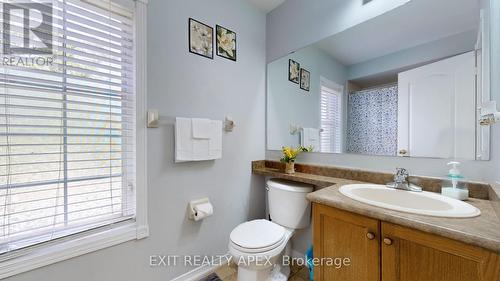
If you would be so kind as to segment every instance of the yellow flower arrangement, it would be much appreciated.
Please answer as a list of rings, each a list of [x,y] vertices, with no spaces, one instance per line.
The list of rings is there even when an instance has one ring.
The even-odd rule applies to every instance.
[[[300,146],[296,148],[293,148],[289,146],[282,147],[282,149],[283,157],[279,160],[282,162],[286,163],[290,163],[295,162],[296,159],[298,155],[302,152],[308,152],[313,150],[312,147],[307,148]]]

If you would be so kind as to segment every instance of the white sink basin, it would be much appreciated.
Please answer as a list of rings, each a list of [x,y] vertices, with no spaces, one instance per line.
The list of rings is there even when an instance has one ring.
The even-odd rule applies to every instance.
[[[479,216],[481,213],[479,209],[467,203],[431,192],[415,192],[400,190],[389,188],[383,185],[367,184],[354,184],[342,186],[339,191],[344,195],[350,198],[370,205],[404,212],[439,217],[463,218]]]

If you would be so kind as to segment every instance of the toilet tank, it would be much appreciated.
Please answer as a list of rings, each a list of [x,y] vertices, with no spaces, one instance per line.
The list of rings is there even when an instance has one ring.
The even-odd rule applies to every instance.
[[[313,186],[308,184],[284,180],[278,179],[271,179],[266,182],[266,187],[268,194],[269,215],[272,221],[282,226],[293,229],[300,229],[308,227],[310,223],[311,204],[306,198],[307,193],[313,192]]]

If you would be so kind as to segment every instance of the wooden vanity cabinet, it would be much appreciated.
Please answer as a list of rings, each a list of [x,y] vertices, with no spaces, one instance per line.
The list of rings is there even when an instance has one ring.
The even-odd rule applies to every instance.
[[[351,280],[356,281],[380,281],[380,221],[318,204],[313,204],[313,236],[314,258],[319,263],[323,262],[323,265],[315,266],[314,273],[314,280],[336,281],[337,280],[347,281]],[[337,263],[346,258],[350,259],[350,264],[338,266],[325,264],[335,259]]]
[[[350,265],[337,268],[333,266],[316,266],[314,273],[315,280],[326,281],[473,281],[500,281],[500,256],[487,250],[450,239],[401,226],[384,222],[319,204],[313,203],[313,235],[314,257],[319,259],[332,258],[350,258]]]
[[[500,256],[484,249],[443,237],[389,223],[382,222],[382,244],[381,248],[382,266],[382,281],[425,281],[429,280],[436,281],[500,281]]]

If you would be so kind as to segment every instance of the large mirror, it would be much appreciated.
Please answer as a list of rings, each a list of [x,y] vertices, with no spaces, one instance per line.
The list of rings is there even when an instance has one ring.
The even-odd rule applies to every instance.
[[[314,152],[329,153],[350,153],[387,156],[449,158],[476,160],[489,160],[489,127],[478,125],[478,106],[489,99],[488,38],[486,22],[482,16],[485,8],[479,0],[461,0],[449,8],[450,1],[437,1],[430,10],[427,1],[414,1],[269,63],[267,69],[267,149],[278,150],[285,146],[299,146],[310,147]]]

